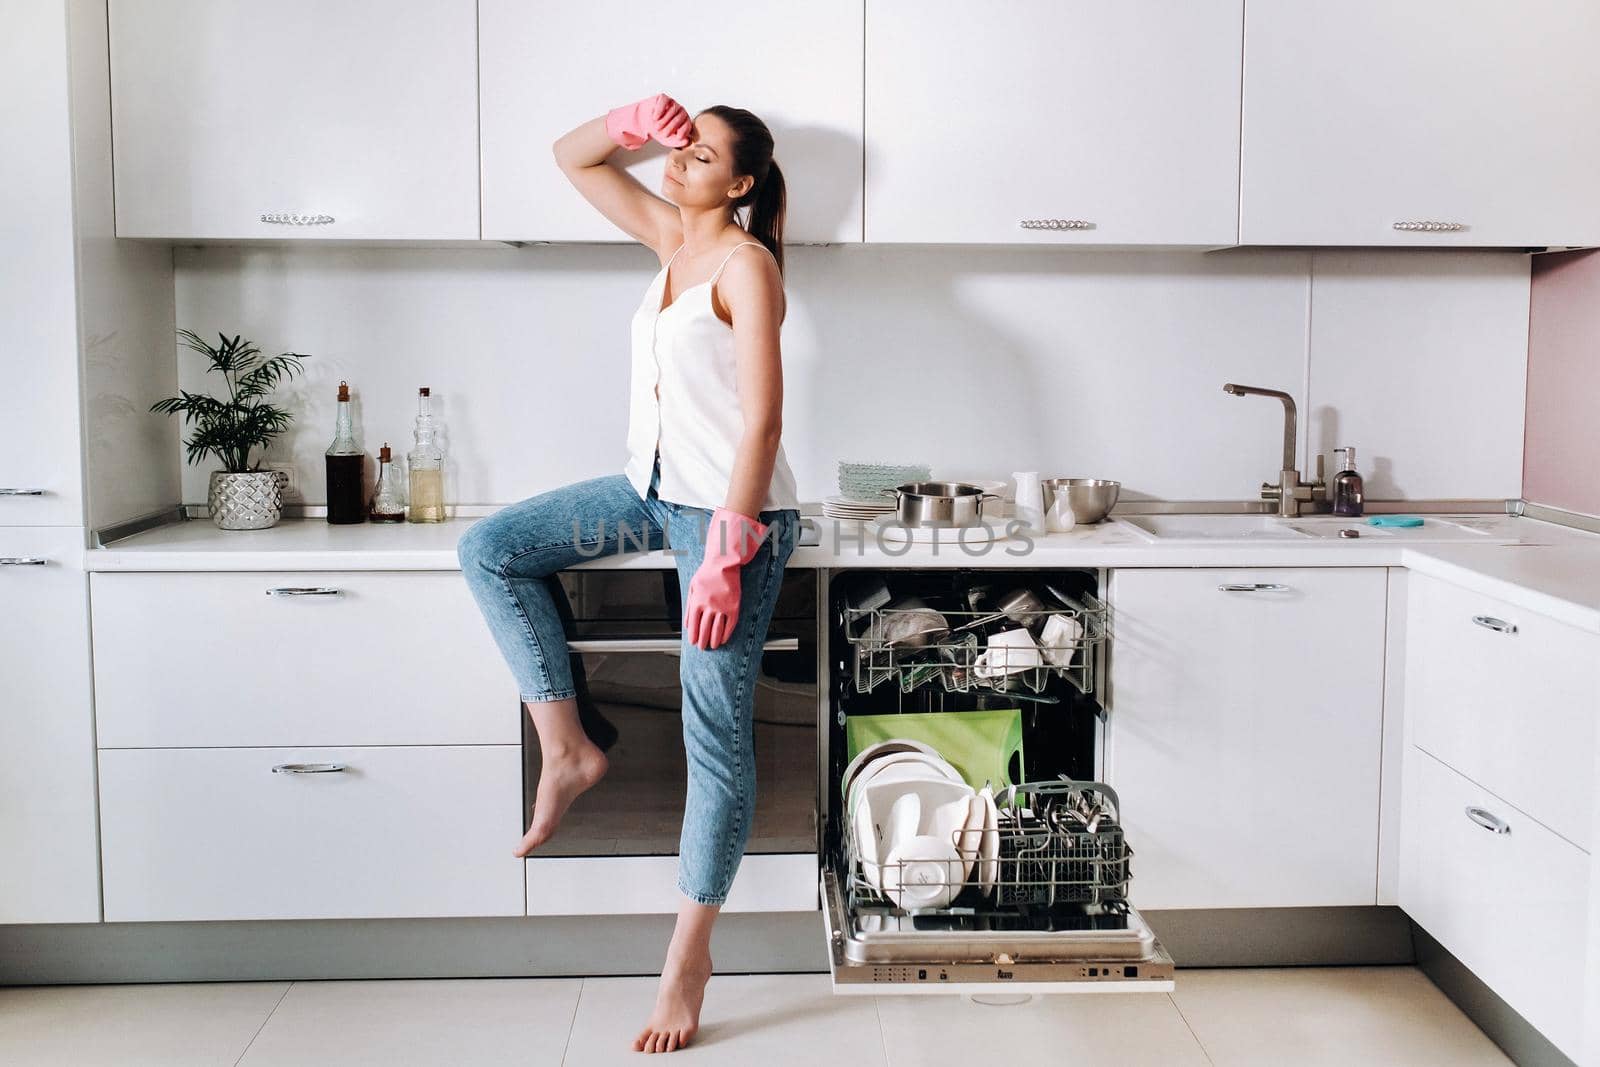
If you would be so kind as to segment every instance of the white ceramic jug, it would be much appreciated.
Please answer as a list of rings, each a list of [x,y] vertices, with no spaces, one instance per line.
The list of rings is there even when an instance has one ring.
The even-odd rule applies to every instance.
[[[1016,486],[1014,513],[1014,517],[1028,532],[1045,533],[1042,489],[1039,472],[1014,472],[1012,476]]]

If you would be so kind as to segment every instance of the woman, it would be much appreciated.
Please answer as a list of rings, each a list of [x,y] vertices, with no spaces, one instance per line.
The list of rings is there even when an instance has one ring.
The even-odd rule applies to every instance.
[[[555,488],[474,523],[457,547],[463,572],[518,683],[539,738],[543,761],[529,830],[514,852],[523,857],[550,837],[570,803],[605,774],[612,730],[590,707],[569,659],[557,571],[607,551],[671,548],[685,595],[680,675],[688,780],[677,884],[683,896],[653,1012],[634,1044],[636,1051],[673,1051],[692,1039],[711,970],[710,932],[743,855],[755,800],[752,707],[761,649],[799,523],[795,484],[780,444],[782,393],[779,330],[785,311],[782,277],[785,190],[767,127],[749,111],[718,106],[694,116],[662,93],[596,117],[564,135],[553,145],[557,162],[582,195],[612,222],[653,251],[662,265],[633,318],[629,423],[625,472]],[[617,148],[636,151],[652,138],[670,148],[659,198],[607,160]],[[739,208],[749,209],[745,227],[735,217]]]

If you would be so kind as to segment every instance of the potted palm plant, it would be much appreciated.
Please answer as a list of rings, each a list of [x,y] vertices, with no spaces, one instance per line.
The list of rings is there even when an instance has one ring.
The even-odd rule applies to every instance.
[[[251,449],[265,446],[288,428],[292,415],[264,401],[277,384],[300,370],[305,354],[285,353],[264,360],[252,342],[219,334],[220,346],[213,348],[191,330],[179,330],[186,346],[209,357],[207,372],[221,372],[228,387],[228,399],[179,390],[181,395],[156,402],[150,411],[183,414],[185,425],[194,425],[194,434],[186,443],[187,461],[193,465],[213,454],[224,466],[211,472],[208,489],[208,508],[215,525],[224,530],[266,529],[275,525],[281,517],[284,472],[259,469],[259,459],[253,467],[248,460]]]

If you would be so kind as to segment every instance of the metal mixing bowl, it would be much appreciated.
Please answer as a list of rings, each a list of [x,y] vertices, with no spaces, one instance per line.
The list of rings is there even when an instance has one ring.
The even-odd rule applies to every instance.
[[[1041,481],[1043,496],[1042,502],[1045,515],[1049,514],[1058,496],[1064,494],[1076,524],[1090,524],[1102,521],[1114,506],[1120,491],[1120,482],[1108,480],[1087,478],[1055,478]]]

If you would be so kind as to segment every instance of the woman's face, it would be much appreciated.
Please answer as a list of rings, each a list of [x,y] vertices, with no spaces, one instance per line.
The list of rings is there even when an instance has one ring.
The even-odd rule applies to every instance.
[[[749,176],[734,178],[731,130],[723,120],[711,113],[703,113],[694,118],[688,146],[669,149],[662,181],[662,192],[665,198],[682,207],[714,208],[728,205],[748,190],[752,180]]]

